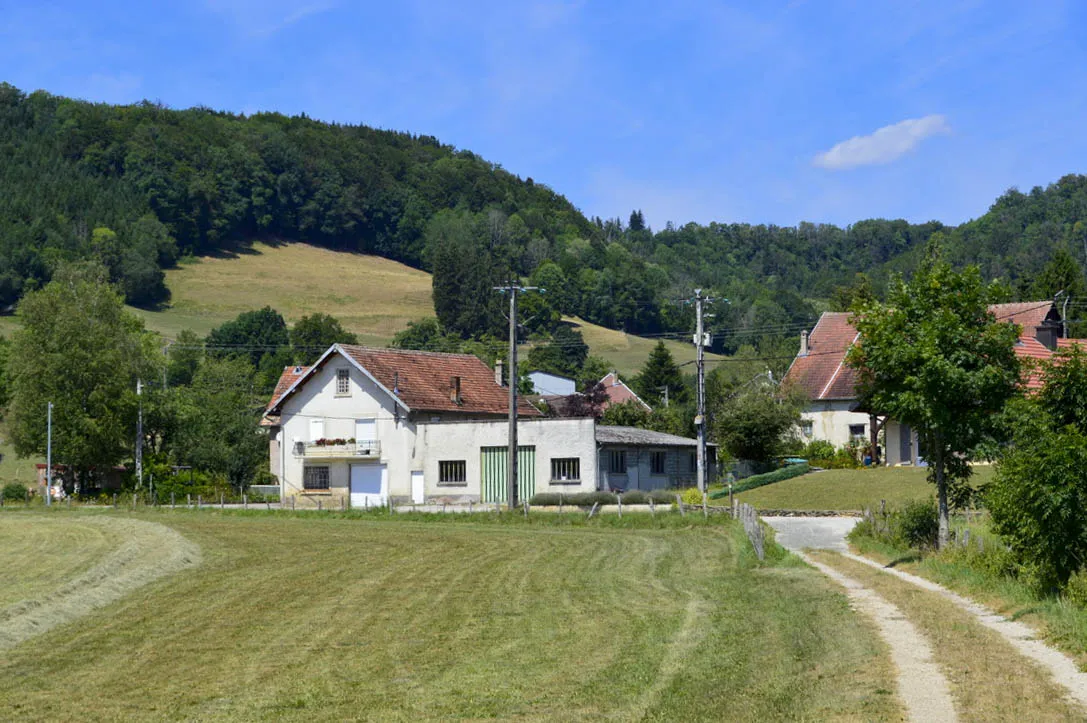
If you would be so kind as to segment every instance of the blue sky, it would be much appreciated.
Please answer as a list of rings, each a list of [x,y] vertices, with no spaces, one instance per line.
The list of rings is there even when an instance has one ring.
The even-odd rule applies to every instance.
[[[626,217],[632,208],[642,208],[651,224],[721,221],[791,225],[803,220],[844,224],[875,216],[956,223],[981,214],[1007,187],[1029,188],[1087,168],[1087,2],[686,2],[350,2],[346,0],[199,0],[162,3],[0,2],[0,79],[21,87],[113,103],[155,99],[175,108],[202,105],[241,112],[268,110],[429,134],[554,187],[589,215]]]

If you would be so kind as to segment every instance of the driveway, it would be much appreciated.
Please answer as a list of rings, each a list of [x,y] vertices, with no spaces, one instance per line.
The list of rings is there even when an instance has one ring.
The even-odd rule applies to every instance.
[[[763,517],[762,519],[776,531],[776,541],[784,547],[794,551],[805,549],[826,549],[844,552],[848,550],[845,537],[860,519],[853,517]]]

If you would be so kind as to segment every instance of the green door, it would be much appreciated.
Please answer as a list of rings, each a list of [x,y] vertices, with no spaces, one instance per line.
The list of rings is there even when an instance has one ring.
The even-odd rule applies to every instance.
[[[507,503],[507,446],[501,447],[482,447],[481,452],[481,491],[482,501],[490,503]],[[518,446],[518,499],[522,502],[532,497],[535,492],[535,446]]]

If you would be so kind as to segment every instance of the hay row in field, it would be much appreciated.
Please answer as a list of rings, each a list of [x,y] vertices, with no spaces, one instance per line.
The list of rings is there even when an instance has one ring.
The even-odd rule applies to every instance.
[[[91,569],[52,592],[35,598],[21,601],[0,611],[0,651],[7,650],[28,639],[120,599],[135,589],[168,575],[199,563],[201,559],[200,548],[175,531],[161,524],[110,517],[72,519],[72,524],[105,525],[124,542]]]

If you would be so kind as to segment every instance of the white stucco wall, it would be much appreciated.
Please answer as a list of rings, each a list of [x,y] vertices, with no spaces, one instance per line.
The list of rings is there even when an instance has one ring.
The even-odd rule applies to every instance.
[[[479,500],[481,493],[481,473],[482,447],[505,447],[508,440],[508,421],[474,421],[419,423],[419,447],[423,462],[425,492],[427,497],[446,497]],[[572,493],[594,491],[597,477],[595,431],[593,419],[523,419],[518,425],[518,446],[535,446],[535,492],[553,492]],[[551,481],[551,459],[577,457],[580,461],[580,482],[576,483]],[[466,480],[464,484],[439,484],[439,462],[462,460],[466,462]]]
[[[481,448],[506,446],[509,425],[505,419],[457,419],[456,415],[406,414],[385,391],[341,357],[333,357],[281,406],[281,427],[275,444],[270,445],[270,454],[278,454],[279,459],[271,466],[280,470],[281,495],[285,501],[294,496],[302,504],[316,504],[315,499],[325,499],[324,505],[339,505],[339,498],[349,495],[350,464],[384,464],[387,468],[389,497],[404,502],[411,500],[411,472],[423,471],[425,498],[480,499]],[[519,424],[519,445],[536,447],[536,491],[582,492],[595,490],[597,475],[595,425],[592,419],[523,419]],[[311,440],[311,420],[315,419],[323,420],[323,438],[355,438],[355,421],[361,419],[375,419],[381,454],[375,459],[321,459],[296,455],[294,442]],[[579,457],[582,478],[578,484],[553,484],[550,478],[552,457]],[[302,490],[305,465],[328,466],[330,491],[317,493]],[[467,479],[463,485],[439,485],[439,462],[445,460],[465,460]],[[350,394],[336,395],[336,369],[350,369]]]
[[[281,493],[284,499],[303,493],[303,469],[306,459],[295,454],[295,442],[311,440],[311,419],[323,420],[323,436],[327,438],[355,438],[355,422],[360,419],[376,419],[377,436],[381,444],[380,462],[388,465],[388,493],[392,496],[410,496],[410,474],[413,469],[421,469],[421,461],[415,458],[415,424],[386,393],[342,357],[334,356],[293,395],[283,403],[281,413],[280,453]],[[332,496],[347,495],[350,465],[347,460],[321,460],[319,464],[328,466]],[[340,368],[350,368],[350,392],[346,395],[335,395],[336,370]]]
[[[837,401],[816,402],[809,404],[801,414],[801,419],[812,422],[812,431],[810,436],[802,436],[803,441],[825,440],[839,447],[847,446],[851,440],[849,429],[851,425],[864,425],[866,438],[869,432],[869,414],[849,411],[854,402],[849,400]]]
[[[911,431],[909,454],[905,456],[902,453],[902,441],[904,430],[903,425],[890,418],[885,425],[886,445],[884,454],[885,462],[888,466],[903,465],[923,465],[924,461],[920,457],[917,436],[916,432]]]

